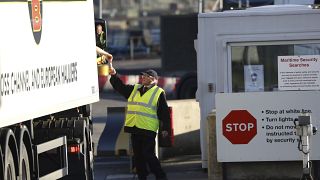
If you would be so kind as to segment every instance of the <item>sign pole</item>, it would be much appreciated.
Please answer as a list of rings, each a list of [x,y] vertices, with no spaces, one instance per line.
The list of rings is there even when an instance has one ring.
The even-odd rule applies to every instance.
[[[303,163],[303,173],[301,179],[302,180],[313,180],[313,178],[311,174],[311,170],[310,151],[310,140],[309,136],[314,135],[315,135],[317,130],[316,128],[312,126],[311,120],[311,116],[305,115],[301,115],[303,116],[299,116],[298,119],[295,119],[294,124],[295,124],[296,132],[299,137],[298,148],[302,153]]]

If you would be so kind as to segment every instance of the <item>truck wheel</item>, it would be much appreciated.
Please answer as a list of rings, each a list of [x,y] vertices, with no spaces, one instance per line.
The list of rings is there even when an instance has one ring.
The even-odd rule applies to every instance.
[[[13,156],[10,146],[9,148],[8,146],[7,151],[5,154],[5,163],[4,172],[4,176],[6,180],[16,180],[15,164],[14,163]]]
[[[2,148],[0,146],[0,179],[4,179],[4,167],[3,158],[1,157],[4,157],[2,152]]]
[[[90,133],[86,134],[86,141],[85,139],[86,146],[85,144],[86,152],[86,172],[87,180],[92,180],[94,179],[93,166],[93,157],[92,146],[90,138],[91,137],[91,133],[89,132]]]
[[[193,77],[192,78],[186,79],[181,85],[179,89],[178,95],[178,99],[191,99],[195,98],[195,96],[197,88],[197,78]]]
[[[29,159],[26,147],[24,143],[22,142],[21,152],[23,152],[20,155],[20,159],[19,172],[20,170],[19,174],[20,180],[30,180],[31,178],[30,172],[30,168]]]

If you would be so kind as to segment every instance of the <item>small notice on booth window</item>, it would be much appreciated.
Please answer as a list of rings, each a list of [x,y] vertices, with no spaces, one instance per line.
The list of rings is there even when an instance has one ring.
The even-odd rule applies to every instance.
[[[278,82],[279,90],[320,90],[320,55],[305,55],[301,56],[278,56]]]
[[[264,91],[264,72],[263,65],[245,65],[244,68],[244,73],[245,87],[245,91],[247,92],[251,92]]]

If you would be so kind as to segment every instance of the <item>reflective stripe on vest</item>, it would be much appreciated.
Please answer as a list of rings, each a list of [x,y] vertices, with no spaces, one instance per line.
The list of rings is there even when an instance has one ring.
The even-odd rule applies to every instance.
[[[145,92],[142,97],[140,93],[138,90],[142,85],[138,84],[136,84],[129,98],[128,99],[125,126],[131,127],[135,126],[141,129],[144,129],[156,132],[158,129],[159,125],[159,121],[157,115],[157,106],[158,100],[160,95],[164,90],[157,86],[154,86],[146,92]]]

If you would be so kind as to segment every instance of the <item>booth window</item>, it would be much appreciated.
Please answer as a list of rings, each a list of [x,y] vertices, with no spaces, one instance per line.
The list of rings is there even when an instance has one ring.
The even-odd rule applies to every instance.
[[[264,91],[278,91],[278,56],[287,56],[310,55],[320,55],[320,42],[314,43],[298,43],[296,42],[291,44],[287,42],[286,44],[279,42],[278,45],[269,44],[255,45],[231,44],[230,47],[231,52],[229,53],[231,56],[231,73],[232,92]]]

